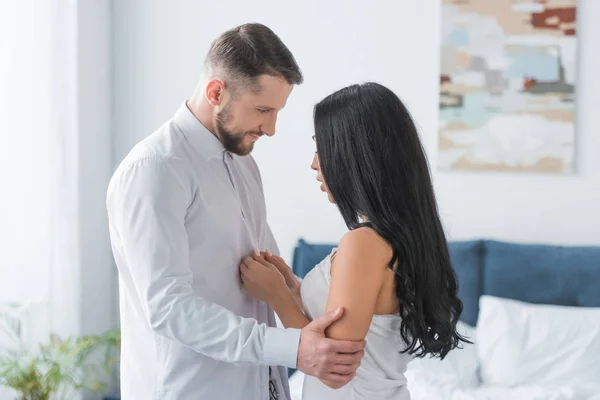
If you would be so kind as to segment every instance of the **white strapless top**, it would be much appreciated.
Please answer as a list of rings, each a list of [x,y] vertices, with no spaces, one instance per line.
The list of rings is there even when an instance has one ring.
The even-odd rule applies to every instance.
[[[333,390],[312,376],[305,376],[303,388],[303,400],[410,400],[405,374],[408,364],[412,359],[411,355],[399,353],[407,347],[400,335],[401,317],[392,315],[374,315],[366,337],[367,344],[364,357],[354,379],[341,389]],[[323,315],[326,307],[331,279],[331,258],[335,250],[309,272],[302,282],[301,291],[302,300],[306,311],[311,319]]]

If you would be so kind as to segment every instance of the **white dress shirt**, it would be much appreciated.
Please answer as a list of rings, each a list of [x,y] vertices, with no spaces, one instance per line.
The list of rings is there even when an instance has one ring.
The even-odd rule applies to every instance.
[[[107,199],[111,243],[119,274],[121,328],[122,332],[121,369],[121,392],[124,400],[172,399],[177,400],[268,400],[269,366],[282,366],[272,369],[277,379],[281,398],[290,399],[285,367],[296,367],[300,330],[276,328],[274,312],[266,305],[243,292],[238,268],[241,260],[255,249],[279,252],[267,222],[264,197],[259,169],[251,156],[240,157],[226,151],[219,140],[205,128],[183,103],[172,119],[151,135],[136,145],[118,167],[109,184]]]

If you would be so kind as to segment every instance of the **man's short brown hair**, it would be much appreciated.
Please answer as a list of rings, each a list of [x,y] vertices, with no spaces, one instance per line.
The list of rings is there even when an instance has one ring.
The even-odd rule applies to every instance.
[[[212,73],[221,75],[225,80],[226,85],[233,93],[243,90],[259,91],[258,76],[267,75],[284,78],[290,85],[297,85],[303,83],[303,76],[291,52],[274,32],[264,25],[256,23],[248,23],[229,30],[220,35],[211,45],[206,58],[205,66],[209,68]]]

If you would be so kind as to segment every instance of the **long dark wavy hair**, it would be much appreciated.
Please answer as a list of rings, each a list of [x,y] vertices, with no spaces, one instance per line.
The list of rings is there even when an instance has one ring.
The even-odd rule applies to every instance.
[[[402,320],[400,333],[408,347],[403,351],[417,357],[422,357],[428,354],[443,358],[462,341],[469,342],[457,332],[456,326],[463,307],[461,300],[457,297],[458,285],[456,275],[451,263],[446,238],[439,216],[427,160],[414,123],[404,104],[391,90],[377,83],[365,83],[344,88],[328,96],[316,105],[314,111],[315,137],[322,174],[333,198],[350,230],[365,226],[372,227],[394,250],[388,265],[395,273],[395,288]],[[365,217],[368,222],[360,223],[360,217]]]

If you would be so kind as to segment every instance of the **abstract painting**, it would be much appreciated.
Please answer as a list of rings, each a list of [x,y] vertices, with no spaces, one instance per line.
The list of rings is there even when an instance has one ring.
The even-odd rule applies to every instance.
[[[567,174],[573,172],[575,133],[576,21],[576,0],[442,0],[442,17],[439,140],[438,167],[443,170],[499,171]]]

